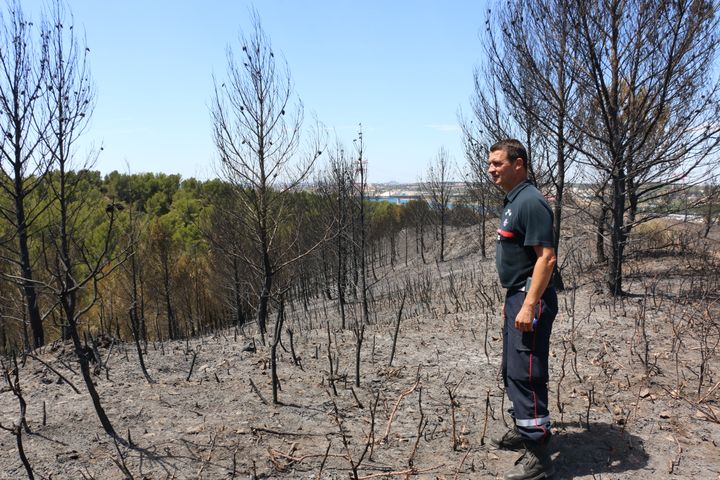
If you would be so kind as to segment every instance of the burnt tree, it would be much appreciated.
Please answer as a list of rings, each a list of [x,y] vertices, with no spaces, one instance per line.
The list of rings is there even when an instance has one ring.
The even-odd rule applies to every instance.
[[[303,104],[294,97],[291,79],[287,63],[277,57],[255,13],[248,36],[239,37],[241,49],[236,58],[234,49],[228,47],[226,78],[222,81],[215,80],[211,114],[214,142],[218,150],[221,175],[235,187],[242,213],[243,227],[238,233],[245,236],[253,250],[241,254],[242,261],[257,273],[260,278],[257,312],[257,323],[263,342],[265,338],[269,301],[273,292],[275,276],[281,268],[297,260],[286,253],[292,251],[286,244],[294,242],[281,227],[290,211],[288,194],[307,178],[315,161],[323,152],[318,143],[310,144],[305,155],[298,155],[303,117]]]

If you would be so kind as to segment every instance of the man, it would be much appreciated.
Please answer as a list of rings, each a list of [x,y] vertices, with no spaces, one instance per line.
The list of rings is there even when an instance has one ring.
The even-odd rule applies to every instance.
[[[508,139],[491,146],[489,157],[489,173],[496,185],[506,192],[497,240],[496,265],[502,286],[507,289],[504,307],[502,374],[507,393],[512,405],[510,412],[516,425],[500,438],[490,439],[498,448],[525,451],[505,477],[510,480],[547,478],[554,473],[548,449],[551,434],[548,407],[548,366],[549,344],[553,321],[557,312],[557,295],[550,282],[556,260],[553,237],[553,214],[544,197],[528,180],[528,158],[524,147],[518,140]]]

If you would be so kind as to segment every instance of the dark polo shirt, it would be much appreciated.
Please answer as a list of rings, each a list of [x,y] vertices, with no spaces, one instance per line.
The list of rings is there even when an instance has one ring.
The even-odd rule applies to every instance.
[[[526,279],[531,276],[537,259],[533,246],[554,246],[553,231],[553,216],[552,211],[544,197],[528,180],[518,185],[507,194],[504,200],[504,207],[497,232],[496,257],[496,264],[501,284],[505,288],[520,288],[524,287]]]

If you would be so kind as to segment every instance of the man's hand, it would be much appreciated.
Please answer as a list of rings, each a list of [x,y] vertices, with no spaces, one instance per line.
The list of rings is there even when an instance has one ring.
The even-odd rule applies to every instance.
[[[537,259],[533,270],[532,279],[529,291],[525,292],[525,299],[522,307],[515,320],[515,327],[522,332],[529,332],[533,331],[533,321],[535,314],[535,307],[540,300],[550,280],[556,260],[554,248],[545,246],[533,246],[534,250],[538,258]]]
[[[525,305],[523,305],[515,319],[515,326],[519,331],[524,332],[531,332],[533,329],[534,309]]]

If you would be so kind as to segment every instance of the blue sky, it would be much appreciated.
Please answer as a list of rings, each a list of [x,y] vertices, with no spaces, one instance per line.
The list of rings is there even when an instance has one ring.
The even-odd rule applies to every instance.
[[[128,0],[113,2],[93,0],[69,0],[77,26],[85,29],[93,77],[97,88],[97,103],[90,128],[83,141],[104,146],[96,167],[100,171],[180,173],[183,177],[214,178],[216,155],[211,136],[209,108],[213,72],[219,79],[225,75],[227,45],[238,47],[238,32],[250,28],[250,8],[255,8],[276,52],[282,53],[288,63],[298,97],[304,102],[307,121],[314,115],[348,147],[362,122],[370,182],[416,181],[443,145],[459,165],[464,162],[457,116],[460,107],[467,111],[473,86],[472,74],[482,55],[479,37],[487,9],[486,1],[359,1],[221,0],[214,1]],[[36,19],[42,0],[21,0],[26,13]]]

